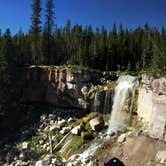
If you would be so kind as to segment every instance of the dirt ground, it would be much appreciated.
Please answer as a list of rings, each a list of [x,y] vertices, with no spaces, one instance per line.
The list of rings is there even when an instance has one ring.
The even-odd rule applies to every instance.
[[[133,136],[127,137],[125,142],[121,144],[116,143],[116,144],[112,149],[111,146],[113,145],[106,145],[103,150],[102,155],[99,156],[99,165],[102,166],[112,158],[115,157],[119,159],[123,162],[125,166],[152,166],[152,162],[150,161],[154,161],[156,155],[158,151],[166,150],[166,143],[161,141],[150,138],[146,136],[141,135],[139,136]]]

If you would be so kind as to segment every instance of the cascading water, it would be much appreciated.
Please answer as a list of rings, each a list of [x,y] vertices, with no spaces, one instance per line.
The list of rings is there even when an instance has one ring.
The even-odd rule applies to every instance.
[[[107,128],[106,134],[104,133],[102,134],[107,136],[102,136],[100,137],[95,139],[90,145],[88,149],[83,152],[82,154],[76,156],[78,157],[76,159],[75,156],[71,156],[69,159],[70,163],[74,164],[72,165],[76,165],[85,166],[86,164],[86,160],[87,160],[89,156],[91,156],[95,155],[96,150],[103,145],[104,142],[108,141],[108,139],[110,139],[109,135],[113,132],[118,132],[116,131],[122,130],[126,127],[127,127],[124,123],[124,119],[122,118],[123,108],[127,99],[129,99],[129,97],[132,97],[129,107],[129,112],[131,113],[132,109],[131,111],[132,107],[131,104],[133,104],[133,89],[135,93],[135,88],[138,84],[138,79],[132,76],[127,75],[125,76],[120,76],[117,82],[118,84],[115,89],[115,93],[114,97],[113,102],[111,117],[110,117],[108,129]],[[108,96],[106,97],[105,95],[105,101],[104,106],[107,102]]]
[[[94,110],[92,111],[97,112],[98,112],[100,108],[101,101],[100,100],[100,96],[99,92],[96,92],[94,98],[94,102],[93,106]]]
[[[109,90],[108,89],[105,93],[104,105],[104,109],[103,113],[105,114],[110,113],[111,99],[111,91]]]
[[[108,129],[107,134],[110,134],[112,132],[116,132],[116,131],[124,129],[126,127],[124,123],[123,109],[125,103],[128,98],[131,97],[132,92],[134,88],[138,83],[137,79],[135,77],[129,76],[120,76],[118,80],[118,84],[115,89],[115,95],[113,101],[112,111],[111,116],[109,121],[109,125]]]

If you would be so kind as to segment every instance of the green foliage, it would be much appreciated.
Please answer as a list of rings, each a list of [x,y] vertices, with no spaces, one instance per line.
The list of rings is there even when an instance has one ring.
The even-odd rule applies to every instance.
[[[54,131],[52,134],[53,137],[54,135],[54,141],[53,139],[54,144],[56,144],[63,138],[63,134],[62,134],[58,131]]]
[[[81,138],[77,139],[73,139],[68,145],[65,150],[65,151],[69,151],[70,149],[75,150],[79,150],[84,143],[84,140]]]
[[[40,137],[34,137],[29,141],[29,145],[31,149],[32,148],[38,153],[41,155],[46,154],[47,153],[46,149],[42,148],[40,144],[39,145],[39,141]]]

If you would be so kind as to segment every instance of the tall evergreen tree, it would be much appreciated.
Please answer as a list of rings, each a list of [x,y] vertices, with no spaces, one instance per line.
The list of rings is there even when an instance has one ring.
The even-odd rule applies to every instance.
[[[32,50],[33,60],[34,64],[38,65],[39,64],[40,64],[41,59],[40,46],[40,42],[41,26],[41,1],[39,0],[33,0],[32,8],[33,12],[31,19],[32,20],[32,24],[30,29],[30,33],[32,45],[31,44]]]
[[[3,34],[1,43],[0,54],[0,90],[1,88],[0,95],[0,104],[3,110],[7,110],[12,103],[13,102],[12,100],[13,96],[15,96],[13,89],[14,88],[12,88],[15,82],[15,78],[16,72],[15,68],[16,66],[16,62],[15,57],[16,57],[11,35],[9,30],[8,28],[4,34]]]
[[[52,51],[53,43],[53,35],[52,37],[53,29],[55,24],[54,19],[55,19],[54,14],[54,0],[47,0],[46,3],[46,11],[45,20],[43,36],[43,43],[42,41],[43,45],[42,46],[44,50],[44,57],[45,57],[44,59],[46,64],[51,64],[53,60],[53,56],[55,56]]]

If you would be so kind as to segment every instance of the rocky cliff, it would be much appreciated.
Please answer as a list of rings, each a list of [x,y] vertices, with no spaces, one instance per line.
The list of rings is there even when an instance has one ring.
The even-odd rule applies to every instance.
[[[24,80],[25,84],[23,90],[23,95],[22,100],[25,101],[36,101],[45,102],[58,106],[66,107],[70,107],[87,108],[88,106],[86,99],[87,92],[92,84],[93,83],[100,77],[100,74],[96,72],[79,71],[75,72],[71,68],[61,67],[37,67],[31,66],[33,67],[30,67],[25,75]]]
[[[82,108],[86,109],[90,107],[90,105],[95,97],[95,93],[96,91],[100,91],[105,94],[105,93],[109,88],[97,86],[97,85],[102,84],[116,76],[111,73],[103,73],[95,71],[77,70],[75,71],[69,67],[55,67],[41,66],[37,67],[33,66],[29,68],[28,69],[24,74],[24,83],[22,101],[27,102],[46,102],[53,105],[61,107],[71,107]],[[105,78],[101,78],[103,77],[103,74]]]
[[[141,120],[142,120],[145,126],[144,126],[146,131],[150,137],[155,138],[166,141],[166,78],[154,79],[156,78],[151,77],[143,76],[142,81],[143,86],[140,88],[139,88],[138,107],[138,115]]]
[[[28,70],[24,76],[24,84],[22,96],[22,101],[27,102],[44,102],[60,107],[72,107],[83,109],[90,109],[90,111],[104,112],[110,112],[111,108],[114,88],[115,86],[113,80],[117,78],[112,74],[103,75],[103,73],[80,70],[75,71],[69,67],[55,67],[41,66],[37,67],[33,66],[28,69]],[[143,76],[140,83],[138,99],[137,106],[137,111],[139,119],[143,120],[144,127],[144,131],[146,131],[150,137],[155,138],[161,139],[166,141],[166,78],[155,79],[154,77]]]

